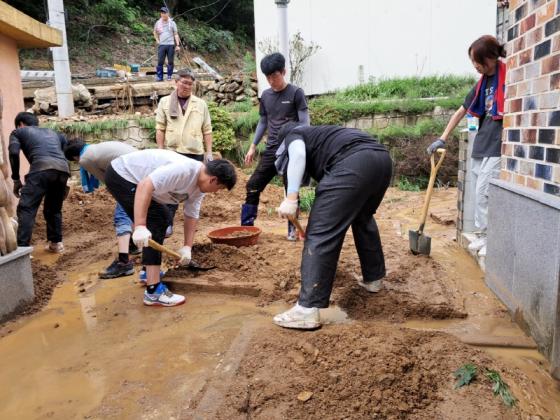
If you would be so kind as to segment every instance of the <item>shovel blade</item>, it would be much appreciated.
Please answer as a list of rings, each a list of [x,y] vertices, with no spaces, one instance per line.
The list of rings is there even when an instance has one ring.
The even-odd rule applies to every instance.
[[[410,250],[415,255],[423,254],[421,255],[430,255],[431,247],[431,239],[428,235],[421,234],[417,231],[409,230],[409,238]]]

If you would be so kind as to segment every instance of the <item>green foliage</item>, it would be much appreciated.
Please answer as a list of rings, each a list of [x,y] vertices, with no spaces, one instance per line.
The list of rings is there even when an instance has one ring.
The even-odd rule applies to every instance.
[[[498,372],[490,369],[486,369],[485,376],[493,382],[493,386],[492,389],[495,396],[498,395],[502,398],[503,402],[509,407],[513,407],[517,401],[513,396],[510,391],[509,387],[503,380]]]
[[[253,110],[254,106],[251,100],[247,99],[241,102],[232,102],[226,105],[225,104],[225,108],[230,112],[235,113],[247,113]]]
[[[311,187],[306,187],[301,189],[299,195],[300,205],[300,209],[304,212],[309,213],[313,205],[315,198],[315,188]]]
[[[329,95],[309,101],[309,107],[312,125],[340,125],[351,119],[382,113],[398,112],[408,114],[418,114],[432,111],[437,105],[445,109],[454,109],[459,107],[463,103],[464,97],[428,99],[419,99],[411,98],[400,100],[378,100],[363,102],[346,101],[339,99],[334,95]]]
[[[396,185],[399,190],[404,191],[418,192],[421,191],[422,187],[420,184],[414,182],[414,181],[407,177],[401,175]]]
[[[387,143],[389,140],[397,138],[405,138],[410,140],[422,138],[426,136],[438,136],[443,132],[447,124],[446,120],[439,118],[432,119],[427,119],[419,121],[416,125],[409,126],[391,125],[383,129],[377,129],[373,128],[367,131],[378,138],[381,143]]]
[[[108,29],[114,31],[119,31],[123,28],[130,27],[139,18],[139,12],[137,8],[129,6],[127,0],[102,0],[90,7],[87,13],[91,16],[91,23],[94,25],[103,25]]]
[[[443,97],[460,96],[463,98],[476,81],[472,76],[449,76],[411,77],[403,78],[385,79],[375,82],[363,84],[342,90],[335,95],[337,99],[360,101],[365,101],[379,99],[410,98],[420,98]]]
[[[44,127],[53,129],[53,130],[62,132],[69,136],[99,135],[108,131],[119,129],[123,129],[128,127],[128,119],[105,119],[107,120],[91,121],[76,121],[48,122],[43,125]]]
[[[179,33],[182,34],[183,41],[187,44],[190,49],[203,53],[212,53],[232,49],[234,45],[235,40],[232,32],[226,30],[218,29],[199,21],[191,20],[187,21],[182,18],[175,19]]]
[[[212,122],[213,134],[213,151],[226,152],[233,150],[236,145],[235,133],[233,127],[233,119],[228,111],[212,102],[208,104]]]
[[[459,388],[463,386],[468,385],[476,378],[477,374],[477,367],[473,364],[469,363],[462,366],[453,373],[453,374],[457,381],[455,385],[455,389]]]
[[[256,72],[256,63],[255,58],[251,52],[247,51],[244,56],[243,59],[243,73],[246,75],[255,74]]]
[[[274,185],[280,187],[284,187],[284,184],[282,179],[280,176],[276,175],[270,182],[271,185]]]
[[[241,136],[247,136],[254,131],[257,125],[260,118],[258,107],[252,107],[250,111],[236,115],[234,119],[234,129],[236,133]]]

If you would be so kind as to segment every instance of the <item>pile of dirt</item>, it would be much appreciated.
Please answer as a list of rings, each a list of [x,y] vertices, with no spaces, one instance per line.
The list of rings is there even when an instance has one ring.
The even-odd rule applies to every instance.
[[[277,329],[255,335],[232,381],[232,385],[218,411],[218,419],[258,419],[281,418],[299,419],[346,418],[358,419],[375,418],[412,418],[419,419],[442,418],[521,418],[520,409],[506,407],[499,398],[493,396],[491,383],[481,374],[471,385],[455,390],[453,372],[466,363],[472,363],[499,371],[507,382],[523,380],[518,372],[505,369],[482,352],[465,346],[453,337],[442,333],[416,331],[402,328],[381,326],[370,323],[354,323],[350,325],[338,325],[306,334]]]

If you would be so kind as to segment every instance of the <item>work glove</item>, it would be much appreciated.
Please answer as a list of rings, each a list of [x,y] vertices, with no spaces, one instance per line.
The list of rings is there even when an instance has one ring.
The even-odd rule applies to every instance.
[[[292,200],[288,198],[285,198],[277,209],[278,215],[281,217],[295,217],[297,212],[298,206],[298,200]]]
[[[209,162],[213,161],[213,157],[212,152],[208,152],[205,157],[207,163],[208,162]]]
[[[191,260],[191,247],[187,246],[183,246],[182,248],[178,250],[178,252],[181,256],[180,260],[179,261],[179,265],[185,266],[189,264]]]
[[[428,154],[431,155],[436,152],[437,149],[446,147],[446,145],[445,141],[441,139],[438,139],[432,143],[427,149]]]
[[[132,239],[135,245],[139,248],[148,247],[149,245],[149,239],[151,239],[152,235],[150,231],[145,227],[147,226],[136,226],[132,236]]]
[[[18,198],[20,197],[20,191],[22,187],[22,183],[19,179],[17,180],[13,180],[13,191],[14,195]]]

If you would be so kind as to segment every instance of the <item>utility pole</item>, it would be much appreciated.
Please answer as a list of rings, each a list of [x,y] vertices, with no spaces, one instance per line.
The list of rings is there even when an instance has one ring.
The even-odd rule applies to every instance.
[[[275,4],[277,5],[278,15],[278,19],[279,47],[280,51],[279,52],[283,54],[287,62],[286,69],[287,74],[286,75],[287,80],[289,80],[290,66],[289,46],[288,23],[288,4],[291,0],[275,0]]]
[[[60,47],[55,47],[51,48],[53,59],[55,78],[55,90],[57,95],[58,113],[59,117],[67,117],[74,114],[74,108],[70,68],[68,54],[67,40],[65,22],[65,14],[63,0],[48,0],[49,18],[48,22],[49,26],[58,29],[62,32],[63,40],[63,45]]]

